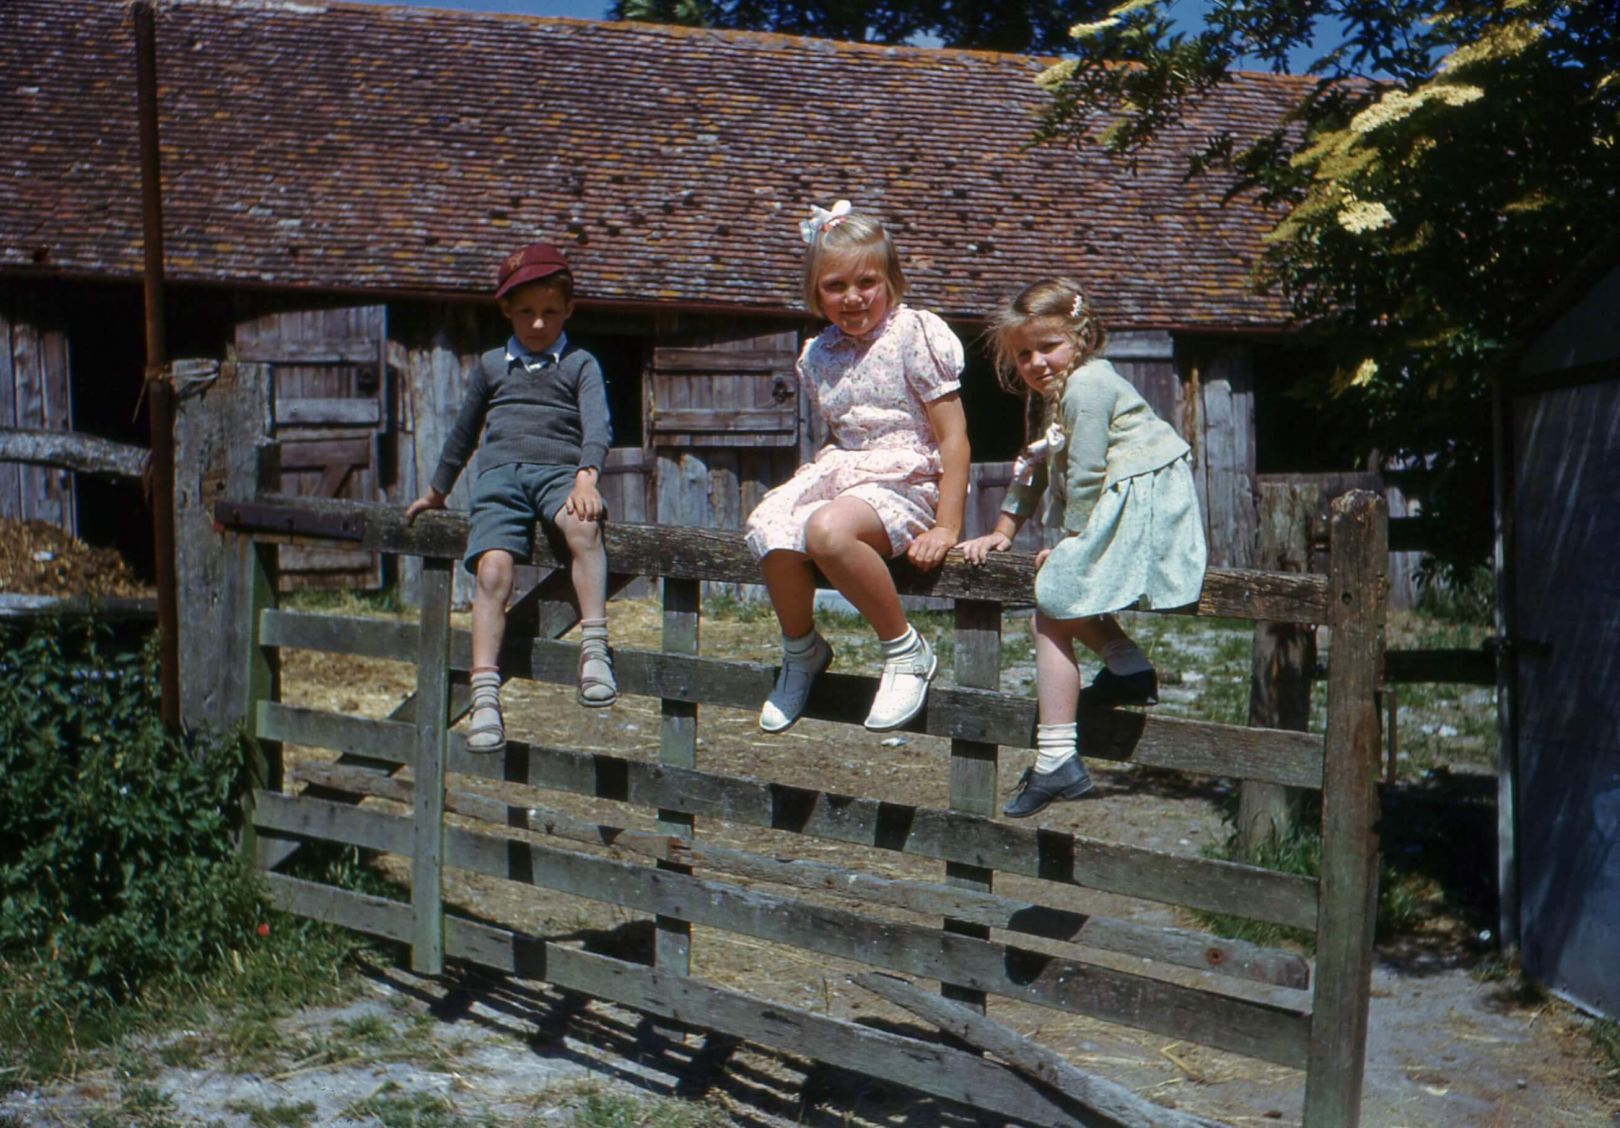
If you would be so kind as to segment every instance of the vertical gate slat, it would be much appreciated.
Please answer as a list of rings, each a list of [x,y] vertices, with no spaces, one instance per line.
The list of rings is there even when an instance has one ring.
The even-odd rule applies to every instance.
[[[246,718],[249,736],[247,774],[249,785],[244,788],[241,857],[266,870],[279,859],[268,856],[254,826],[252,806],[255,789],[278,791],[282,788],[281,744],[263,740],[258,733],[259,703],[280,699],[279,650],[261,645],[261,613],[277,607],[277,546],[256,542],[251,535],[231,534],[235,554],[234,598],[235,622],[230,626],[242,642],[241,682],[225,687],[226,709],[239,708],[235,715]]]
[[[700,589],[698,581],[663,578],[663,651],[693,656],[698,653],[700,621]],[[661,704],[660,763],[683,768],[696,768],[697,704],[663,698]],[[659,916],[656,921],[655,966],[684,975],[690,972],[690,925],[675,918]],[[659,832],[687,840],[693,838],[695,819],[682,812],[660,809],[657,824]],[[659,868],[689,874],[692,867],[659,861]]]
[[[1358,1123],[1364,1064],[1377,901],[1379,724],[1374,695],[1380,672],[1387,561],[1387,525],[1383,498],[1359,489],[1334,500],[1331,528],[1330,619],[1332,630],[1329,659],[1316,980],[1309,1050],[1304,1117],[1305,1128],[1351,1128]]]
[[[443,969],[443,826],[446,750],[448,741],[450,609],[453,561],[441,559],[424,559],[422,568],[417,692],[415,762],[413,766],[413,818],[412,903],[414,919],[411,968],[418,973],[439,975]]]
[[[1001,607],[999,603],[959,599],[955,606],[955,680],[959,687],[996,690],[1000,685]],[[951,742],[949,805],[952,810],[984,817],[993,816],[997,768],[998,744],[955,739]],[[987,867],[948,862],[945,869],[947,883],[985,892],[992,891],[994,870]],[[941,989],[945,997],[985,1010],[985,992],[944,982]],[[989,927],[948,918],[944,923],[944,930],[987,940]]]

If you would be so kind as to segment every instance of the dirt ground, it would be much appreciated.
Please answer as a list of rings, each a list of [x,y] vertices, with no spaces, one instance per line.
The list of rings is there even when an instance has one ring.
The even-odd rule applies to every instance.
[[[1513,976],[1495,976],[1490,897],[1494,783],[1478,766],[1460,765],[1391,790],[1383,849],[1396,872],[1417,875],[1426,904],[1420,925],[1379,947],[1368,1048],[1363,1124],[1391,1128],[1620,1124],[1620,1106],[1602,1096],[1583,1017],[1560,1002],[1519,989]],[[1303,1074],[1153,1034],[1005,1000],[992,1000],[990,1014],[1093,1071],[1167,1105],[1234,1124],[1299,1122]],[[948,742],[937,738],[872,734],[851,726],[805,721],[783,737],[759,734],[751,712],[704,707],[700,717],[699,767],[912,804],[946,806]],[[1099,788],[1085,802],[1055,805],[1036,820],[1051,829],[1193,855],[1226,837],[1222,816],[1232,797],[1230,784],[1092,762]],[[699,927],[692,943],[694,974],[711,982],[837,1017],[910,1022],[846,980],[853,965]],[[509,727],[516,738],[657,760],[660,719],[656,700],[627,698],[611,710],[581,710],[569,688],[513,683],[504,691]],[[529,931],[635,954],[647,945],[648,929],[625,910],[457,872],[447,894],[469,910]],[[283,658],[287,701],[379,717],[387,714],[415,684],[409,665],[298,653]],[[834,861],[894,876],[938,879],[940,863],[710,822],[698,828],[705,840],[765,854]],[[848,1124],[920,1124],[956,1122],[935,1104],[858,1085],[833,1101]],[[702,652],[747,660],[774,662],[776,638],[769,615],[737,614],[704,618]],[[1165,711],[1195,712],[1201,657],[1223,641],[1182,638],[1157,657],[1167,676]],[[1065,888],[1061,906],[1150,924],[1201,927],[1189,914],[1162,905]],[[651,600],[624,600],[612,605],[617,646],[652,649],[658,646],[658,608]],[[647,816],[611,804],[511,788],[502,797],[647,829]],[[860,672],[875,664],[870,643],[852,623],[833,630],[840,670]],[[1008,623],[1003,688],[1017,692],[1032,680],[1019,623]],[[1028,754],[1004,750],[999,783],[1008,790]],[[774,1124],[779,1113],[760,1106],[730,1122]],[[1003,876],[996,888],[1014,896],[1034,883]],[[786,1122],[809,1123],[802,1105]],[[747,1091],[733,1080],[719,1091]]]

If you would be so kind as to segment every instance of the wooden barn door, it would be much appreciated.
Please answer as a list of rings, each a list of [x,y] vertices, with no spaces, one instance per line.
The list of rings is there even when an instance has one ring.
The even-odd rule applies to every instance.
[[[758,334],[742,330],[732,334],[664,335],[653,352],[646,440],[656,459],[656,521],[663,524],[737,530],[765,491],[789,477],[808,446],[807,406],[800,401],[794,367],[798,350],[798,333],[792,330]]]
[[[42,303],[24,298],[22,287],[0,286],[0,426],[34,430],[70,431],[74,426],[70,395],[68,334],[50,323]],[[73,472],[52,467],[0,462],[0,516],[22,521],[41,520],[76,534],[77,518]]]
[[[239,323],[235,334],[238,360],[269,365],[272,385],[272,436],[279,445],[282,492],[300,496],[385,501],[391,481],[392,394],[385,357],[386,326],[384,306],[268,313]],[[377,588],[384,583],[379,555],[368,551],[284,546],[280,554],[282,587]]]
[[[1516,792],[1501,804],[1510,816],[1518,866],[1503,879],[1509,890],[1516,875],[1519,889],[1517,927],[1524,971],[1558,994],[1611,1018],[1620,1019],[1620,693],[1620,588],[1614,567],[1620,544],[1620,377],[1592,384],[1521,396],[1511,401],[1511,465],[1510,654],[1515,675],[1511,689],[1516,723]]]

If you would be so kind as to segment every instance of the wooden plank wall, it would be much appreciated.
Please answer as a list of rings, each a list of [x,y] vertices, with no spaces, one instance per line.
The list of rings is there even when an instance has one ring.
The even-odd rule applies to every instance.
[[[424,309],[411,309],[409,321],[397,316],[392,323],[388,350],[389,364],[403,375],[399,407],[401,492],[406,504],[422,494],[431,480],[450,429],[462,404],[468,375],[481,353],[478,308],[464,303],[439,303]],[[399,568],[400,595],[405,604],[417,605],[420,594],[421,563],[418,558],[402,557]],[[448,498],[448,505],[464,512],[469,507],[475,463],[464,471]],[[453,604],[461,608],[470,604],[474,588],[473,577],[460,567],[453,570]]]
[[[281,444],[281,489],[288,494],[402,502],[396,476],[391,473],[392,393],[385,361],[386,315],[382,305],[315,308],[256,313],[246,309],[237,322],[234,341],[236,357],[243,362],[270,365],[274,439]],[[284,587],[379,587],[384,580],[376,555],[351,549],[290,546],[281,552],[281,582]]]
[[[45,310],[25,296],[18,287],[0,287],[0,426],[53,430],[72,430],[73,424],[70,389],[70,349],[67,331],[52,324]],[[69,470],[0,462],[0,516],[18,520],[41,520],[76,533],[77,518],[74,476]]]
[[[1255,481],[1256,460],[1254,422],[1252,362],[1246,349],[1232,345],[1197,366],[1197,425],[1193,444],[1194,472],[1204,519],[1211,566],[1253,567],[1256,536]]]

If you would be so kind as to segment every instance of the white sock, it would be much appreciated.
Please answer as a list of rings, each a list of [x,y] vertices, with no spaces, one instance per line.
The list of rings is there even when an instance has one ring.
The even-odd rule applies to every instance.
[[[806,657],[814,651],[820,639],[818,630],[813,626],[810,631],[799,637],[793,638],[783,635],[783,648],[786,655],[796,658]]]
[[[1077,724],[1037,724],[1037,758],[1034,768],[1035,773],[1044,774],[1051,772],[1076,755]]]
[[[1121,676],[1149,671],[1153,668],[1151,663],[1131,639],[1127,638],[1106,642],[1099,653],[1110,673]]]
[[[911,654],[921,646],[921,639],[915,628],[908,625],[905,633],[892,640],[879,640],[885,660],[904,657]]]

